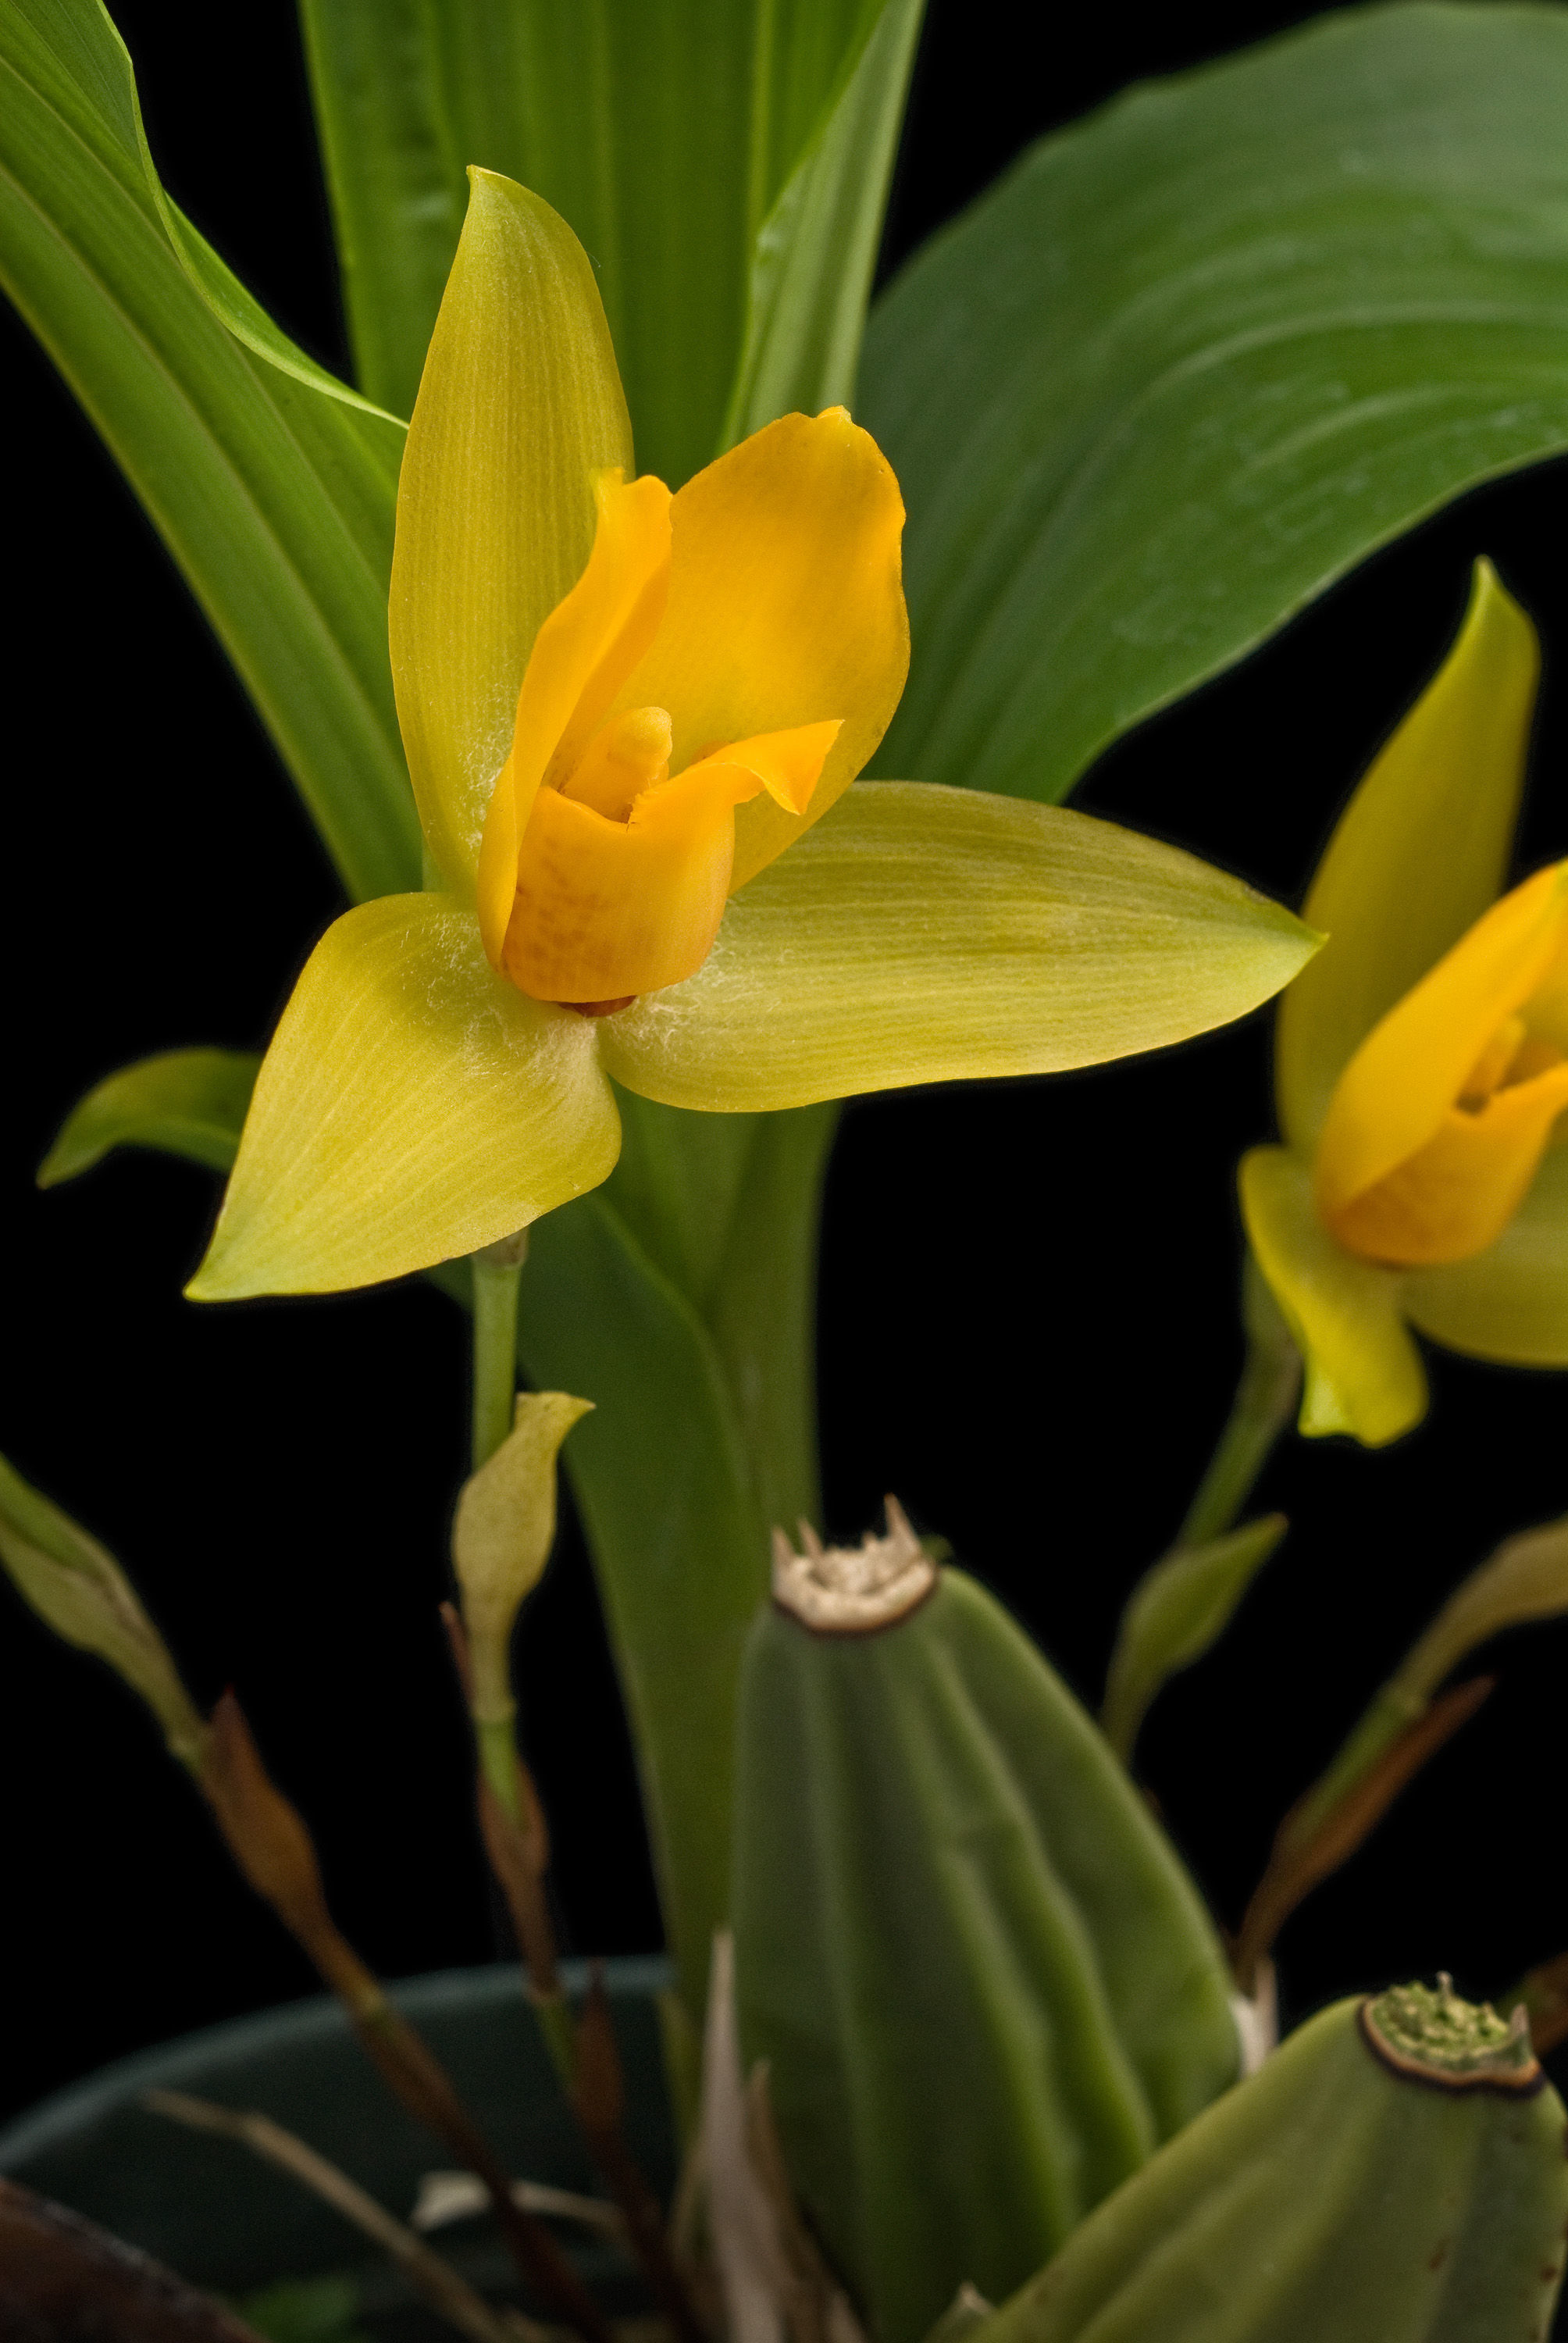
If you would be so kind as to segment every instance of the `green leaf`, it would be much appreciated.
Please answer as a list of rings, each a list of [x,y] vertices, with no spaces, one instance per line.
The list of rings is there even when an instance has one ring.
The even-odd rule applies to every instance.
[[[805,150],[756,233],[750,273],[745,340],[722,435],[732,445],[782,413],[799,409],[810,414],[852,398],[882,216],[925,0],[870,0],[840,68],[839,80]]]
[[[240,673],[350,891],[363,897],[417,883],[420,844],[394,712],[385,632],[394,498],[403,433],[290,345],[164,196],[146,152],[129,58],[97,0],[11,0],[0,16],[0,279],[87,411],[162,536]]]
[[[71,1111],[38,1171],[38,1183],[47,1189],[88,1170],[116,1146],[129,1145],[161,1150],[223,1172],[231,1168],[261,1058],[256,1053],[197,1048],[159,1053],[113,1073],[93,1088]]]
[[[712,1930],[727,1917],[738,1668],[747,1628],[768,1591],[767,1546],[738,1423],[717,1349],[685,1296],[651,1262],[611,1206],[597,1194],[541,1220],[533,1230],[520,1305],[519,1353],[536,1385],[579,1392],[596,1403],[564,1453],[590,1543],[637,1746],[645,1804],[670,1944],[688,2007],[701,2011]]]
[[[30,1607],[64,1640],[103,1657],[148,1705],[163,1729],[172,1754],[194,1767],[200,1755],[205,1729],[179,1677],[175,1663],[122,1570],[106,1549],[0,1457],[0,1564]]]
[[[1201,1544],[1177,1547],[1145,1573],[1125,1607],[1109,1671],[1102,1722],[1108,1738],[1124,1760],[1130,1759],[1146,1710],[1169,1677],[1196,1662],[1221,1635],[1256,1574],[1277,1547],[1287,1527],[1285,1517],[1275,1513]]]
[[[842,397],[852,370],[920,0],[782,0],[716,9],[709,0],[663,0],[658,7],[561,7],[551,0],[301,0],[308,61],[343,266],[346,301],[359,379],[373,398],[408,413],[464,211],[464,167],[475,164],[521,181],[570,222],[596,264],[632,412],[639,467],[678,485],[717,451],[728,417],[760,422],[767,387],[786,404]],[[742,345],[751,350],[747,388],[735,389]]]
[[[1084,125],[1050,137],[909,266],[872,313],[862,362],[860,414],[896,467],[910,512],[905,561],[914,645],[910,683],[878,769],[1049,799],[1060,799],[1099,750],[1138,720],[1241,656],[1346,569],[1467,487],[1568,446],[1568,14],[1554,6],[1400,6],[1339,14],[1242,56],[1126,96]]]
[[[1459,1585],[1387,1682],[1380,1688],[1330,1765],[1292,1815],[1282,1834],[1293,1848],[1310,1841],[1397,1737],[1427,1713],[1442,1682],[1479,1644],[1514,1626],[1568,1612],[1568,1521],[1559,1521],[1509,1538]]]
[[[888,1537],[797,1562],[782,1541],[771,1604],[749,1635],[739,1706],[734,1970],[743,2066],[767,2060],[772,2106],[801,2207],[876,2333],[890,2343],[918,2343],[963,2278],[1000,2299],[1056,2248],[1088,2210],[1235,2078],[1238,2051],[1225,1959],[1192,1883],[1091,1720],[1001,1606],[960,1570],[932,1573],[891,1503]]]
[[[739,1662],[747,1626],[767,1592],[768,1529],[818,1513],[814,1375],[816,1241],[823,1174],[838,1112],[833,1106],[762,1116],[691,1114],[622,1092],[623,1156],[602,1190],[535,1223],[522,1287],[518,1350],[531,1382],[578,1391],[597,1403],[563,1453],[588,1534],[613,1648],[630,1711],[668,1930],[688,2009],[701,2014],[713,1930],[727,1920]]]

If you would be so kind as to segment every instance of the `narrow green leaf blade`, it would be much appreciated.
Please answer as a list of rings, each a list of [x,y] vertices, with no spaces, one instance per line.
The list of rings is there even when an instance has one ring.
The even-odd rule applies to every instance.
[[[1277,1513],[1198,1544],[1177,1547],[1145,1573],[1124,1608],[1109,1671],[1102,1722],[1107,1736],[1123,1760],[1130,1758],[1144,1715],[1166,1680],[1201,1657],[1223,1633],[1255,1575],[1279,1544],[1288,1523]]]
[[[286,340],[153,185],[128,57],[97,0],[15,0],[0,14],[0,280],[76,394],[160,532],[240,673],[349,890],[360,898],[417,883],[420,843],[396,723],[386,645],[386,598],[401,427],[365,409]]]
[[[714,455],[730,407],[758,269],[769,288],[759,346],[778,382],[848,379],[919,6],[910,0],[784,0],[769,8],[714,7],[711,0],[661,0],[658,7],[562,7],[554,0],[301,0],[308,60],[344,271],[346,299],[360,384],[375,400],[408,413],[463,215],[465,167],[473,163],[521,181],[568,220],[595,262],[633,417],[638,467],[678,484]],[[809,356],[791,371],[797,344]]]
[[[1095,754],[1131,725],[1243,655],[1348,568],[1471,485],[1568,447],[1568,15],[1555,6],[1416,5],[1344,12],[1225,63],[1129,94],[1084,125],[1050,137],[910,265],[872,313],[862,362],[860,414],[896,467],[910,512],[905,561],[914,645],[910,683],[878,769],[1050,800],[1062,797]]]
[[[221,1172],[231,1169],[261,1058],[257,1053],[195,1048],[160,1053],[116,1071],[95,1085],[73,1109],[38,1170],[38,1185],[51,1188],[89,1169],[116,1147],[132,1145],[172,1153]]]
[[[749,282],[745,340],[722,437],[732,445],[782,413],[849,403],[853,394],[873,270],[924,0],[873,0],[845,57],[837,86],[805,150],[756,235]]]

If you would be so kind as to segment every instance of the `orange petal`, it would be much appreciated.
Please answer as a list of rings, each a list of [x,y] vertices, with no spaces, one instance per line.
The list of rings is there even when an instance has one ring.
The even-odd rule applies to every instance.
[[[1316,1156],[1316,1192],[1319,1212],[1332,1227],[1347,1206],[1437,1138],[1498,1026],[1522,1011],[1556,965],[1568,937],[1568,863],[1544,869],[1494,905],[1377,1024],[1349,1061],[1332,1095]]]
[[[1503,1233],[1533,1183],[1557,1116],[1568,1106],[1568,1065],[1559,1065],[1532,1080],[1495,1091],[1479,1111],[1450,1111],[1433,1138],[1391,1173],[1325,1219],[1340,1243],[1365,1259],[1400,1267],[1456,1262],[1484,1251]]]
[[[507,935],[504,970],[518,988],[535,1000],[583,1003],[635,996],[682,981],[706,960],[724,913],[734,847],[733,806],[759,789],[756,774],[717,759],[645,793],[626,822],[608,820],[588,805],[545,789],[536,798],[520,861],[514,917]]]
[[[745,802],[764,792],[789,814],[802,815],[811,801],[826,761],[843,727],[836,719],[733,742],[686,769],[684,779],[718,768],[739,769],[753,776],[759,787],[746,792]]]
[[[732,888],[743,884],[832,804],[873,753],[903,691],[910,642],[900,569],[903,506],[893,473],[873,440],[840,407],[816,417],[787,415],[719,458],[680,489],[673,502],[669,600],[658,637],[618,697],[619,706],[664,706],[674,719],[674,769],[709,753],[710,746],[844,719],[803,818],[768,795],[739,816]]]
[[[629,669],[643,654],[659,625],[668,585],[671,498],[663,483],[650,477],[623,487],[619,473],[612,470],[596,481],[599,516],[592,550],[579,580],[540,626],[520,689],[510,754],[496,783],[485,825],[478,862],[477,901],[484,944],[492,963],[499,966],[518,883],[520,848],[541,780],[553,762],[565,771],[588,745]]]

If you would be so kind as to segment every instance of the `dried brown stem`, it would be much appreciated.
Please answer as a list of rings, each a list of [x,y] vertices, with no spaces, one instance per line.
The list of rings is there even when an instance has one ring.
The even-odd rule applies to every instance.
[[[661,2207],[627,2146],[624,2135],[624,2092],[608,2002],[598,1969],[575,2033],[564,2010],[557,1966],[556,1945],[543,1884],[549,1859],[548,1830],[533,1781],[519,1755],[515,1755],[520,1824],[508,1815],[480,1766],[477,1768],[477,1799],[480,1827],[492,1871],[505,1896],[542,2027],[563,2071],[574,2109],[598,2170],[625,2221],[628,2239],[654,2293],[684,2343],[707,2343],[707,2336],[670,2250]],[[454,1605],[444,1604],[441,1614],[464,1694],[469,1685],[468,1650],[462,1619]]]
[[[597,1963],[577,2030],[572,2097],[574,2110],[600,2173],[625,2220],[627,2234],[657,2298],[683,2343],[708,2343],[707,2335],[671,2253],[661,2206],[625,2143],[624,2129],[624,2085],[608,1997]]]
[[[155,2088],[143,2095],[143,2106],[187,2127],[236,2140],[256,2155],[286,2171],[372,2240],[388,2256],[430,2308],[474,2343],[515,2343],[524,2335],[538,2343],[548,2331],[511,2313],[497,2313],[445,2260],[337,2167],[293,2134],[259,2113],[236,2111],[180,2092]]]
[[[1496,1680],[1483,1676],[1460,1686],[1438,1699],[1392,1742],[1300,1845],[1292,1843],[1299,1805],[1287,1814],[1277,1833],[1271,1859],[1249,1905],[1234,1951],[1234,1971],[1241,1992],[1251,1995],[1260,1961],[1270,1951],[1284,1922],[1308,1895],[1356,1851],[1409,1782],[1483,1704]]]
[[[341,1998],[366,2049],[396,2095],[487,2187],[506,2243],[522,2274],[560,2317],[592,2343],[609,2343],[609,2328],[593,2299],[548,2228],[513,2201],[509,2175],[461,2101],[444,2069],[333,1922],[327,1907],[312,1840],[302,1818],[268,1777],[233,1692],[226,1692],[212,1715],[199,1776],[223,1835],[246,1878],[273,1907],[327,1985]]]

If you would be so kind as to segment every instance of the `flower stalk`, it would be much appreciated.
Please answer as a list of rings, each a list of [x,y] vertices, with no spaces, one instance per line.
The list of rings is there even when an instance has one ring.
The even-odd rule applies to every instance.
[[[1178,1549],[1198,1545],[1224,1534],[1235,1524],[1277,1442],[1296,1412],[1302,1383],[1302,1360],[1283,1316],[1249,1252],[1243,1267],[1242,1312],[1246,1345],[1243,1364],[1229,1419],[1175,1541]]]

